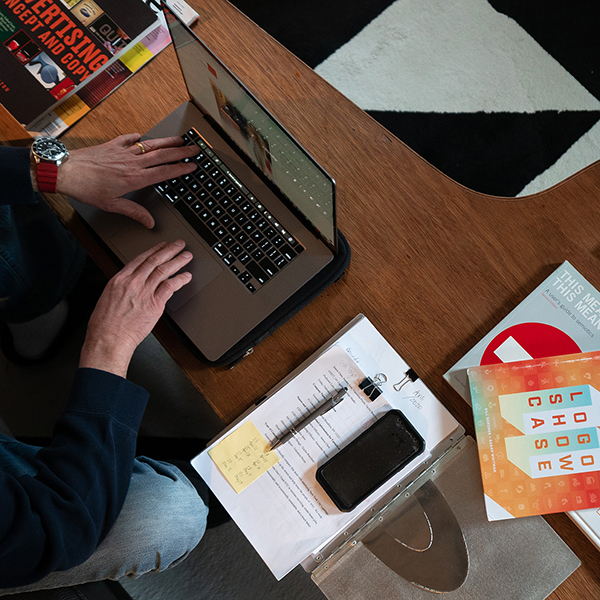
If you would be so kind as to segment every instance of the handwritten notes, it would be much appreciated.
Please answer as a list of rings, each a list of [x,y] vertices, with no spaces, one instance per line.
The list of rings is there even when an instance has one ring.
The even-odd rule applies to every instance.
[[[269,444],[250,420],[245,422],[222,441],[207,452],[222,474],[238,494],[280,460],[275,452],[269,452]]]

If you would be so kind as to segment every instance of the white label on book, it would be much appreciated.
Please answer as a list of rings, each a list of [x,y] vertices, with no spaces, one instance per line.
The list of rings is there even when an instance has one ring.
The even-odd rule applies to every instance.
[[[533,357],[527,353],[527,352],[511,335],[493,352],[503,363],[532,359]]]

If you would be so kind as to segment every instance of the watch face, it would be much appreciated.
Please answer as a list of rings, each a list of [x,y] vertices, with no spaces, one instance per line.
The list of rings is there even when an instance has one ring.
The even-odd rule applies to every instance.
[[[55,162],[57,162],[69,154],[63,143],[53,138],[45,137],[47,138],[39,138],[35,140],[32,146],[32,150],[40,159]]]

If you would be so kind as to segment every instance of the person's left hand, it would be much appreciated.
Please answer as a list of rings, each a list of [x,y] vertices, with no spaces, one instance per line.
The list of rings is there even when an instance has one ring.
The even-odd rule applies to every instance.
[[[154,219],[146,208],[121,196],[133,191],[192,172],[196,167],[194,162],[185,163],[179,162],[198,153],[199,146],[182,146],[184,140],[179,136],[139,141],[141,136],[137,133],[120,136],[104,144],[70,151],[68,160],[58,169],[57,192],[63,193],[81,202],[95,206],[103,210],[125,215],[138,221],[148,228],[154,227]]]
[[[109,281],[90,318],[80,358],[80,367],[92,367],[126,377],[128,365],[135,349],[151,331],[162,314],[168,301],[174,293],[192,280],[191,272],[178,272],[192,260],[192,254],[184,249],[186,244],[182,239],[168,244],[164,242],[143,253],[131,261]]]

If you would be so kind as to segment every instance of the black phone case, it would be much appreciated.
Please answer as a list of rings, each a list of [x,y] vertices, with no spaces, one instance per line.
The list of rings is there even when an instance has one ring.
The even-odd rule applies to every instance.
[[[426,443],[401,411],[393,409],[387,412],[373,425],[346,446],[317,470],[316,479],[337,507],[344,512],[351,511],[366,498],[423,451]]]

